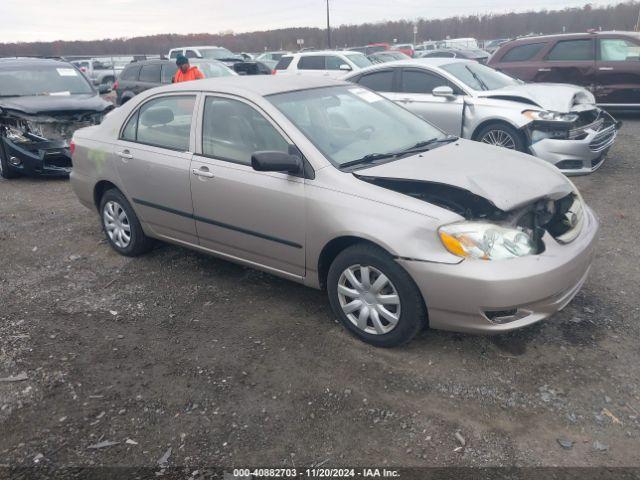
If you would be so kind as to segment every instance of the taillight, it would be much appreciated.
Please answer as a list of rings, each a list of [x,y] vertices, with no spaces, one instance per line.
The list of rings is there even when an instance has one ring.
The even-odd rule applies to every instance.
[[[276,69],[273,69],[272,74],[275,75],[276,75],[277,71]]]
[[[69,147],[71,156],[72,154],[73,156],[75,149],[75,142],[73,141],[71,141]]]
[[[80,70],[81,72],[86,73],[87,70],[86,67],[81,67]]]
[[[113,91],[114,90],[118,89],[119,85],[118,81],[116,80],[114,83],[112,89],[113,87]]]

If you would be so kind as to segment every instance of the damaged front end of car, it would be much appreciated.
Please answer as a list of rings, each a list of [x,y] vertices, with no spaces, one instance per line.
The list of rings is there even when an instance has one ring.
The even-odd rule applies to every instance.
[[[26,114],[18,111],[0,110],[0,136],[2,151],[8,166],[16,172],[27,175],[59,176],[63,177],[68,176],[71,171],[72,165],[70,151],[70,143],[74,132],[81,128],[99,124],[102,120],[106,112],[54,113],[39,115]]]
[[[488,199],[460,187],[439,183],[425,181],[357,176],[363,181],[410,196],[448,210],[460,215],[464,220],[440,227],[438,234],[443,245],[451,253],[459,257],[486,260],[499,260],[540,254],[545,251],[544,235],[548,234],[560,244],[570,243],[580,234],[584,220],[584,212],[583,201],[576,190],[563,194],[557,198],[547,196],[506,211],[499,208]]]

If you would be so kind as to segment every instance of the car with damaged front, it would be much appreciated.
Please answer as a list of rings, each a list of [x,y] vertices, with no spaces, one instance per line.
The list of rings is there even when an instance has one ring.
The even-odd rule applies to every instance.
[[[547,318],[570,302],[587,278],[594,255],[598,221],[570,180],[550,164],[525,154],[451,136],[379,94],[350,83],[320,77],[258,76],[217,78],[171,85],[143,92],[106,117],[101,125],[75,131],[71,184],[80,202],[98,214],[108,244],[121,255],[136,256],[150,250],[156,238],[275,274],[310,287],[326,289],[334,314],[351,333],[376,346],[391,346],[410,341],[424,326],[461,332],[496,333],[521,328]]]
[[[531,154],[553,164],[567,175],[589,174],[602,166],[620,128],[620,122],[596,105],[593,95],[582,87],[563,84],[528,84],[471,60],[452,58],[421,58],[408,61],[386,63],[348,74],[346,79],[378,92],[424,118],[450,134]]]
[[[0,175],[5,178],[12,178],[21,175],[68,176],[72,168],[69,142],[76,129],[100,123],[105,114],[114,108],[112,104],[102,99],[83,74],[74,66],[66,62],[50,59],[22,58],[0,59]]]

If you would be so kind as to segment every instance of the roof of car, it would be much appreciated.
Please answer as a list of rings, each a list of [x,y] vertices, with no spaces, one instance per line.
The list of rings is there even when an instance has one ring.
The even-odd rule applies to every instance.
[[[313,51],[308,51],[298,52],[286,55],[285,56],[298,56],[321,55],[334,55],[339,54],[348,55],[352,55],[363,54],[360,52],[349,50],[315,50]]]
[[[0,60],[0,66],[13,66],[36,65],[49,65],[53,66],[57,65],[62,66],[68,66],[70,63],[62,59],[45,58],[31,57],[2,57]]]
[[[594,31],[592,32],[564,33],[545,35],[533,35],[516,38],[509,41],[508,43],[524,43],[541,41],[559,39],[571,39],[584,38],[593,35],[614,35],[640,37],[639,32],[625,31]]]
[[[237,76],[221,77],[199,80],[195,82],[184,82],[164,87],[160,90],[169,91],[191,91],[195,90],[235,94],[242,96],[254,95],[263,96],[286,92],[350,84],[346,82],[325,77],[282,75],[259,75],[257,76]]]
[[[375,64],[359,70],[348,75],[344,78],[352,78],[358,75],[372,71],[393,67],[412,67],[410,66],[418,67],[422,66],[435,67],[443,67],[441,66],[457,63],[470,63],[477,64],[476,60],[472,60],[460,58],[446,58],[437,57],[433,58],[417,58],[394,61],[383,63]]]

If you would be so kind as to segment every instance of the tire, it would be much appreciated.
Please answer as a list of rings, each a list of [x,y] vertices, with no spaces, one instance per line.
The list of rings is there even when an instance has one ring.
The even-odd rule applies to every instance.
[[[7,179],[13,179],[19,177],[20,173],[13,170],[9,165],[5,155],[4,150],[2,145],[0,145],[0,177]]]
[[[526,153],[527,150],[523,136],[520,132],[508,124],[500,122],[494,122],[483,127],[476,135],[474,139],[479,142],[498,146],[515,150]]]
[[[351,246],[340,252],[329,268],[327,280],[327,292],[332,309],[346,329],[365,342],[378,347],[392,347],[404,344],[412,340],[418,332],[425,324],[427,316],[425,304],[421,294],[411,277],[388,253],[379,247],[363,243]],[[366,289],[366,282],[361,282],[364,278],[362,267],[369,272],[370,288]],[[388,283],[376,293],[376,280],[380,280],[379,286],[385,283],[380,274],[387,278]],[[363,288],[358,288],[348,279],[352,277],[348,271],[355,275],[355,279]],[[367,309],[365,322],[360,319],[363,315],[361,306]],[[395,326],[387,318],[396,317]],[[383,304],[379,303],[382,295],[385,299]],[[397,299],[397,305],[393,303],[394,295]],[[378,318],[377,327],[374,316]]]
[[[109,189],[103,195],[100,201],[100,206],[99,210],[102,227],[108,242],[115,251],[122,255],[132,257],[146,253],[153,248],[154,241],[145,235],[135,212],[128,201],[120,191],[116,189]],[[124,212],[124,217],[120,216]]]

